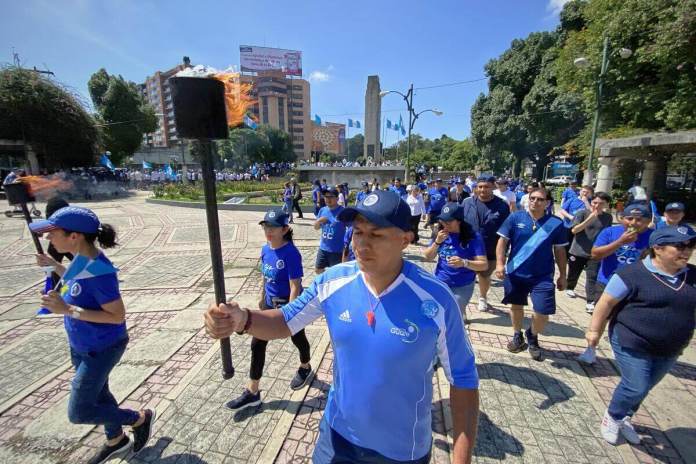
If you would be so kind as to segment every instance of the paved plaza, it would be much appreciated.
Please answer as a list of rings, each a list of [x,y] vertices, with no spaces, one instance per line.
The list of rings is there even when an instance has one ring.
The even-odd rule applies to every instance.
[[[214,296],[204,210],[148,204],[143,193],[130,198],[88,203],[102,221],[116,226],[120,247],[106,253],[120,269],[121,292],[126,305],[130,343],[125,355],[109,378],[114,395],[129,407],[156,407],[159,413],[153,440],[138,456],[129,455],[111,462],[146,463],[309,463],[331,381],[333,355],[325,323],[320,319],[306,329],[312,352],[312,365],[318,372],[310,386],[294,392],[288,386],[300,360],[290,339],[269,342],[262,385],[263,405],[236,413],[222,407],[226,401],[240,394],[248,378],[250,354],[248,337],[231,337],[236,376],[223,381],[217,344],[204,334],[202,313]],[[692,342],[678,364],[646,400],[634,421],[643,441],[638,447],[623,443],[615,447],[602,441],[598,425],[619,377],[607,340],[602,341],[595,366],[583,366],[574,359],[585,348],[584,333],[590,318],[584,311],[584,289],[579,285],[576,300],[557,293],[558,310],[541,339],[545,361],[535,363],[526,353],[512,354],[504,350],[511,334],[508,310],[501,305],[502,285],[492,287],[493,311],[481,313],[473,303],[469,307],[469,333],[476,352],[480,378],[481,414],[474,462],[575,463],[696,463],[696,342]],[[35,317],[44,277],[34,262],[34,248],[23,219],[0,217],[0,463],[77,463],[92,453],[103,441],[102,429],[67,422],[67,400],[73,372],[61,316]],[[264,238],[257,224],[263,213],[220,211],[226,294],[243,305],[255,307],[260,287],[259,254]],[[449,407],[449,387],[440,369],[433,378],[433,463],[450,463],[452,422]],[[295,241],[302,254],[306,284],[312,281],[318,234],[308,218],[295,223]],[[431,270],[434,264],[423,262],[423,247],[409,247],[406,257]]]

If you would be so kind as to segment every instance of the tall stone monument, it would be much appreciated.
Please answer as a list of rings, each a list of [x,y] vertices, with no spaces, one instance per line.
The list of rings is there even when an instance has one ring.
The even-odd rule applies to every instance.
[[[381,160],[381,143],[380,139],[381,119],[381,99],[379,95],[381,91],[379,80],[379,76],[373,75],[368,77],[365,99],[364,136],[364,158],[370,157],[377,162]]]

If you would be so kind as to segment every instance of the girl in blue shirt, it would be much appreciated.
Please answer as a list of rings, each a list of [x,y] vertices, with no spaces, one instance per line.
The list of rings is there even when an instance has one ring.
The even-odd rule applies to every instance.
[[[68,409],[70,423],[103,425],[107,441],[90,462],[100,463],[132,447],[138,453],[149,440],[156,413],[154,409],[137,411],[121,408],[109,389],[109,375],[122,356],[129,341],[125,321],[125,307],[119,291],[117,270],[94,242],[98,242],[102,249],[117,246],[115,230],[109,224],[101,224],[94,212],[85,208],[69,206],[58,210],[45,220],[33,222],[29,227],[36,234],[47,233],[47,238],[57,252],[75,255],[67,269],[48,255],[36,255],[39,266],[52,266],[61,279],[57,288],[42,296],[42,307],[56,314],[62,314],[70,346],[71,360],[76,372],[72,381]],[[133,441],[122,431],[125,424],[133,428]]]
[[[439,225],[439,230],[436,236],[424,253],[426,259],[433,260],[437,255],[437,264],[435,270],[435,276],[449,286],[454,295],[464,319],[466,321],[466,308],[472,296],[475,282],[476,271],[482,271],[488,268],[485,247],[481,236],[473,231],[472,227],[464,220],[463,209],[457,202],[450,202],[445,205],[438,217]]]
[[[297,298],[302,291],[301,282],[303,275],[301,252],[294,246],[292,229],[288,225],[289,215],[280,209],[273,209],[266,213],[264,220],[260,222],[267,240],[261,252],[261,270],[263,281],[262,292],[258,308],[264,310],[278,308]],[[227,403],[227,407],[234,410],[260,405],[261,401],[259,385],[265,363],[267,340],[252,338],[251,351],[250,380],[248,386],[239,397]],[[300,366],[290,384],[292,390],[298,390],[306,384],[311,375],[310,356],[310,346],[303,329],[302,330],[291,337],[293,343],[298,349],[300,357]]]

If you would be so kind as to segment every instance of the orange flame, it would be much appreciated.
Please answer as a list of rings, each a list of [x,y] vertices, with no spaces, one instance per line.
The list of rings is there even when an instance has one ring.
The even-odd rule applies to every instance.
[[[53,196],[56,192],[70,190],[73,186],[72,181],[67,181],[56,175],[48,177],[38,176],[25,176],[18,179],[27,186],[31,196],[40,196],[47,199]]]
[[[214,74],[212,77],[222,82],[225,87],[225,99],[228,127],[236,127],[242,124],[247,111],[257,101],[250,96],[252,88],[251,84],[240,82],[240,73],[227,72]]]

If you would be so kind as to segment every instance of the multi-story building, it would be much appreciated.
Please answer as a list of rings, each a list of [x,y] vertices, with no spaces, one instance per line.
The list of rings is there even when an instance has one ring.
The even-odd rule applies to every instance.
[[[310,159],[313,134],[312,130],[310,96],[310,85],[308,81],[300,78],[287,77],[283,71],[279,70],[258,71],[255,75],[249,74],[240,74],[240,81],[252,85],[251,95],[257,102],[249,110],[258,122],[284,131],[289,134],[293,147],[298,159]]]
[[[149,147],[171,147],[179,144],[179,140],[176,128],[173,105],[170,87],[168,83],[168,79],[180,71],[191,66],[190,61],[188,57],[184,57],[183,63],[167,71],[158,71],[152,76],[147,78],[145,83],[140,85],[141,90],[145,101],[153,107],[158,115],[159,123],[159,127],[154,133],[144,134],[143,139],[143,145]]]
[[[323,125],[318,125],[312,121],[313,131],[313,142],[312,151],[319,153],[328,153],[336,155],[345,155],[345,132],[346,128],[345,124],[327,122]]]

